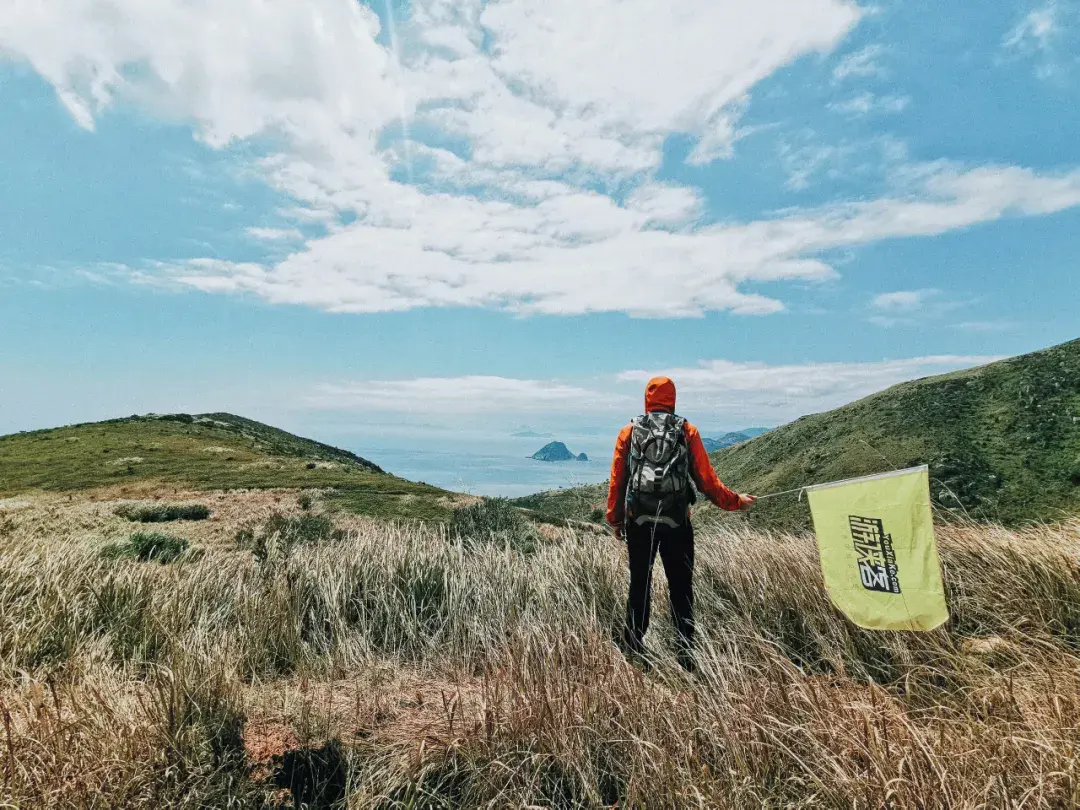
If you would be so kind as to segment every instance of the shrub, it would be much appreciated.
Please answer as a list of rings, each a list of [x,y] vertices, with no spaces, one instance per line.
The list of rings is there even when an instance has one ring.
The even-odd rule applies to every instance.
[[[450,536],[468,545],[481,545],[486,544],[507,545],[524,554],[532,554],[537,550],[540,539],[539,530],[523,514],[506,499],[492,498],[455,510],[450,525]]]
[[[178,422],[184,424],[194,424],[196,420],[194,416],[188,414],[181,413],[177,414],[169,414],[158,416],[157,418],[162,421],[167,421]]]
[[[116,514],[133,522],[152,523],[170,522],[180,520],[204,520],[210,517],[211,513],[210,508],[202,504],[155,504],[153,505],[125,505],[117,508]]]
[[[315,497],[311,492],[303,491],[298,497],[298,504],[302,510],[307,511],[311,509],[315,502]]]
[[[131,558],[144,562],[154,561],[164,564],[176,561],[188,550],[189,544],[186,539],[160,532],[137,532],[132,534],[127,542],[108,546],[102,551],[102,555],[109,559]]]
[[[160,532],[139,532],[132,535],[129,542],[136,557],[141,561],[155,560],[164,564],[176,560],[188,547],[188,540]]]
[[[335,528],[329,517],[308,512],[297,516],[286,516],[275,512],[259,527],[247,526],[238,531],[235,538],[238,548],[252,551],[258,561],[264,561],[270,557],[272,549],[277,547],[284,557],[297,545],[342,540],[346,533],[342,530]]]

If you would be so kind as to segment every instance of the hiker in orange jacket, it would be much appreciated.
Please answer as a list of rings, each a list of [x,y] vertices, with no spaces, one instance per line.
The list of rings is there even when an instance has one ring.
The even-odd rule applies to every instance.
[[[693,671],[693,590],[694,536],[689,507],[695,500],[694,487],[720,508],[731,511],[749,508],[757,498],[732,491],[720,481],[710,462],[697,427],[675,414],[676,390],[673,382],[664,376],[649,380],[645,394],[645,413],[623,428],[617,439],[611,471],[606,516],[617,537],[625,537],[629,556],[630,578],[623,643],[628,653],[641,656],[651,608],[651,573],[657,552],[661,557],[669,586],[671,611],[678,634],[678,661],[687,669]]]

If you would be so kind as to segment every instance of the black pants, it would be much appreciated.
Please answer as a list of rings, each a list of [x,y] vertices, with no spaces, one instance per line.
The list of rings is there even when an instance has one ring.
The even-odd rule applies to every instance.
[[[672,616],[677,632],[680,652],[688,654],[692,647],[694,634],[692,581],[694,560],[694,531],[688,519],[682,526],[672,527],[661,525],[628,523],[625,530],[629,557],[630,579],[624,636],[624,643],[628,651],[638,653],[643,652],[643,637],[648,627],[651,608],[651,577],[658,551],[668,582]]]

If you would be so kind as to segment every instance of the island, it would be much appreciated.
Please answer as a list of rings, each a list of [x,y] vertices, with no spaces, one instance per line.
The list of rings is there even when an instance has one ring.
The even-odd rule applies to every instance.
[[[532,459],[546,462],[581,461],[588,461],[588,456],[584,453],[575,456],[566,446],[564,443],[557,441],[552,441],[531,456]]]
[[[538,432],[528,428],[524,428],[511,434],[512,437],[517,438],[551,438],[553,434]]]
[[[707,452],[712,452],[729,447],[733,446],[769,432],[769,428],[749,428],[745,430],[730,432],[718,438],[711,438],[703,437],[703,443]]]

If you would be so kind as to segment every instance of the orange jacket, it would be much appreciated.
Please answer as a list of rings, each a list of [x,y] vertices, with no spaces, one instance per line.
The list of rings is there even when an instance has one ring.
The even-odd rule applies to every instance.
[[[691,464],[690,472],[697,489],[720,508],[730,511],[738,510],[740,505],[739,495],[731,490],[720,481],[709,460],[698,429],[686,421],[685,429]],[[627,425],[620,433],[617,440],[611,469],[606,519],[609,524],[617,527],[623,524],[627,481],[627,460],[629,456],[632,425]],[[676,394],[674,383],[666,377],[657,377],[649,381],[645,395],[645,413],[658,411],[674,413]]]

